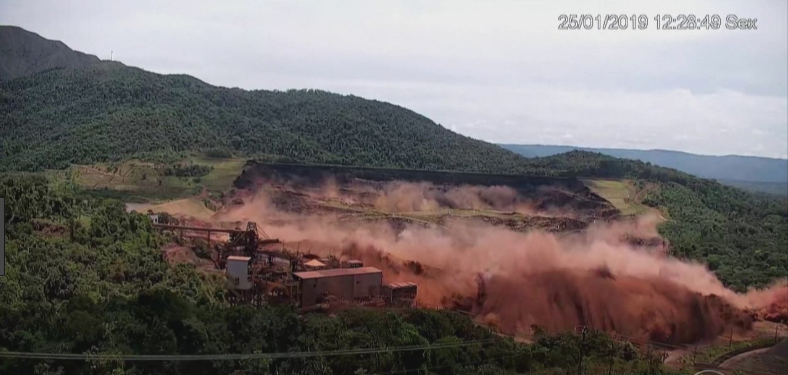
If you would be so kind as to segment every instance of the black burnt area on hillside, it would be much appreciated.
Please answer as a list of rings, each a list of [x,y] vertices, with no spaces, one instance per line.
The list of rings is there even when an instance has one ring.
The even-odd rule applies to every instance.
[[[262,181],[280,184],[287,184],[295,190],[323,187],[330,180],[340,187],[356,181],[362,181],[373,184],[398,181],[418,183],[425,182],[438,186],[461,186],[465,185],[488,186],[507,186],[534,203],[536,209],[543,210],[557,209],[573,211],[587,218],[592,217],[607,219],[616,217],[619,213],[610,203],[592,192],[579,179],[572,177],[553,177],[501,174],[493,174],[396,169],[293,164],[265,163],[249,161],[240,176],[235,180],[234,185],[236,189],[255,190]],[[578,229],[584,225],[575,222]]]

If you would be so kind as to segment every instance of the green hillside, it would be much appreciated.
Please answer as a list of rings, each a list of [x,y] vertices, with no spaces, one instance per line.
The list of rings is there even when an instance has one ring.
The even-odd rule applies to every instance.
[[[56,69],[0,84],[0,113],[2,148],[0,152],[0,170],[38,170],[44,168],[66,168],[70,163],[89,164],[135,157],[154,159],[175,159],[187,151],[231,152],[240,156],[276,155],[285,160],[350,165],[480,171],[515,171],[522,157],[496,146],[456,134],[407,109],[386,103],[314,90],[286,91],[249,91],[211,86],[192,77],[183,75],[160,75],[110,62],[103,62],[89,67]]]
[[[640,352],[631,344],[614,340],[602,333],[548,335],[536,328],[533,343],[525,344],[497,335],[458,312],[420,309],[395,310],[349,309],[333,315],[298,314],[293,307],[232,305],[222,275],[199,272],[192,264],[168,264],[160,248],[170,240],[153,228],[145,215],[126,212],[119,201],[82,193],[84,189],[179,196],[204,191],[226,191],[247,159],[380,167],[581,177],[591,189],[607,197],[626,215],[658,210],[669,220],[659,228],[677,256],[707,261],[725,284],[739,290],[764,285],[788,273],[788,200],[752,194],[670,169],[590,152],[573,152],[530,160],[494,145],[456,134],[414,112],[393,104],[313,90],[287,91],[253,91],[216,87],[184,75],[160,75],[108,61],[72,68],[59,61],[44,69],[16,70],[16,78],[0,82],[0,197],[5,198],[6,276],[0,278],[0,374],[391,374],[395,373],[466,374],[565,374],[582,368],[589,373],[658,373],[660,352]],[[216,361],[153,361],[26,359],[3,355],[13,351],[49,353],[204,355],[235,353],[290,353],[281,357]],[[320,356],[314,353],[386,347],[374,353]],[[15,60],[0,43],[0,54],[8,61]],[[40,178],[43,170],[59,184]]]
[[[0,111],[2,115],[0,169],[27,171],[134,159],[174,162],[193,152],[315,163],[419,169],[529,174],[634,180],[633,192],[639,184],[657,184],[640,203],[661,209],[671,220],[661,228],[679,256],[709,261],[725,283],[738,289],[763,284],[788,273],[788,237],[788,217],[785,200],[757,196],[688,174],[642,162],[577,151],[548,157],[528,159],[485,142],[458,135],[411,111],[391,104],[312,90],[280,92],[219,88],[185,75],[160,75],[114,63],[105,62],[85,68],[56,69],[0,84]]]
[[[500,146],[527,157],[545,157],[576,150],[599,153],[619,158],[638,160],[683,171],[697,176],[710,179],[758,182],[788,183],[788,160],[773,158],[733,155],[716,156],[692,154],[684,152],[663,150],[644,150],[605,148],[590,148],[569,146],[501,144]]]
[[[617,158],[600,154],[581,151],[571,152],[542,158],[528,159],[529,168],[536,173],[559,176],[631,179],[647,192],[642,202],[663,212],[670,219],[660,227],[660,231],[671,243],[673,254],[680,257],[705,260],[727,286],[743,291],[749,286],[764,285],[777,278],[785,277],[788,270],[788,199],[750,193],[709,180],[701,179],[682,172],[637,161]]]
[[[761,192],[778,195],[788,196],[788,160],[771,158],[733,155],[719,156],[699,155],[682,152],[662,150],[642,150],[599,148],[587,148],[571,146],[529,145],[502,144],[501,147],[530,158],[551,156],[576,150],[598,153],[619,158],[637,160],[675,169],[703,178],[714,179],[724,184],[756,192]]]
[[[12,79],[32,74],[49,69],[60,67],[80,67],[94,64],[100,61],[98,57],[72,50],[62,42],[46,39],[37,34],[15,26],[0,25],[0,81]]]

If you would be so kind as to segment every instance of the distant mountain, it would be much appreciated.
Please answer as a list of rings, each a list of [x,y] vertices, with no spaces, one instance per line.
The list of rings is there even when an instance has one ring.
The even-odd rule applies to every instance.
[[[8,80],[32,74],[52,68],[75,67],[83,67],[100,62],[98,57],[75,51],[60,41],[48,40],[37,34],[15,26],[0,26],[0,80]]]
[[[527,145],[503,144],[502,147],[528,157],[544,157],[576,150],[595,152],[621,158],[637,160],[675,169],[704,178],[715,179],[727,184],[751,190],[777,193],[788,194],[788,160],[784,159],[730,155],[724,156],[715,156],[699,155],[676,151],[656,150],[611,149],[607,148],[588,148],[571,146]]]
[[[777,195],[788,196],[788,183],[784,182],[774,182],[752,181],[730,180],[718,180],[718,182],[731,186],[740,188],[749,191],[767,193]]]

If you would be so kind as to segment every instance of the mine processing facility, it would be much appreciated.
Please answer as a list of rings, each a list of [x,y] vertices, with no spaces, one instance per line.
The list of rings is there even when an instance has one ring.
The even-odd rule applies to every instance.
[[[160,223],[157,216],[150,215],[155,228],[179,237],[181,241],[207,241],[212,253],[214,263],[218,269],[224,270],[232,302],[257,305],[291,303],[305,311],[341,305],[356,304],[371,306],[410,306],[414,303],[418,288],[417,284],[410,282],[384,283],[383,272],[378,268],[365,266],[362,261],[354,259],[342,260],[334,256],[322,257],[309,253],[304,254],[288,250],[280,240],[271,238],[253,222],[247,223],[246,229],[237,228],[232,229],[164,223]],[[212,234],[221,234],[228,237],[227,241],[213,239]]]

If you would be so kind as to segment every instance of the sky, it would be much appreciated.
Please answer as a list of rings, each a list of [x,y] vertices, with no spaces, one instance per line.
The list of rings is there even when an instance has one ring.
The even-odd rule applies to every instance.
[[[459,1],[344,0],[340,1],[73,1],[1,0],[0,24],[20,26],[50,39],[61,40],[74,49],[135,66],[158,73],[186,73],[215,85],[248,89],[319,89],[390,102],[413,110],[458,133],[491,142],[673,150],[712,155],[732,154],[788,158],[788,0],[742,1]],[[561,14],[615,15],[647,15],[647,29],[605,30],[558,30]],[[723,26],[718,30],[657,30],[655,15],[721,15]],[[726,17],[755,18],[757,30],[727,30]]]

